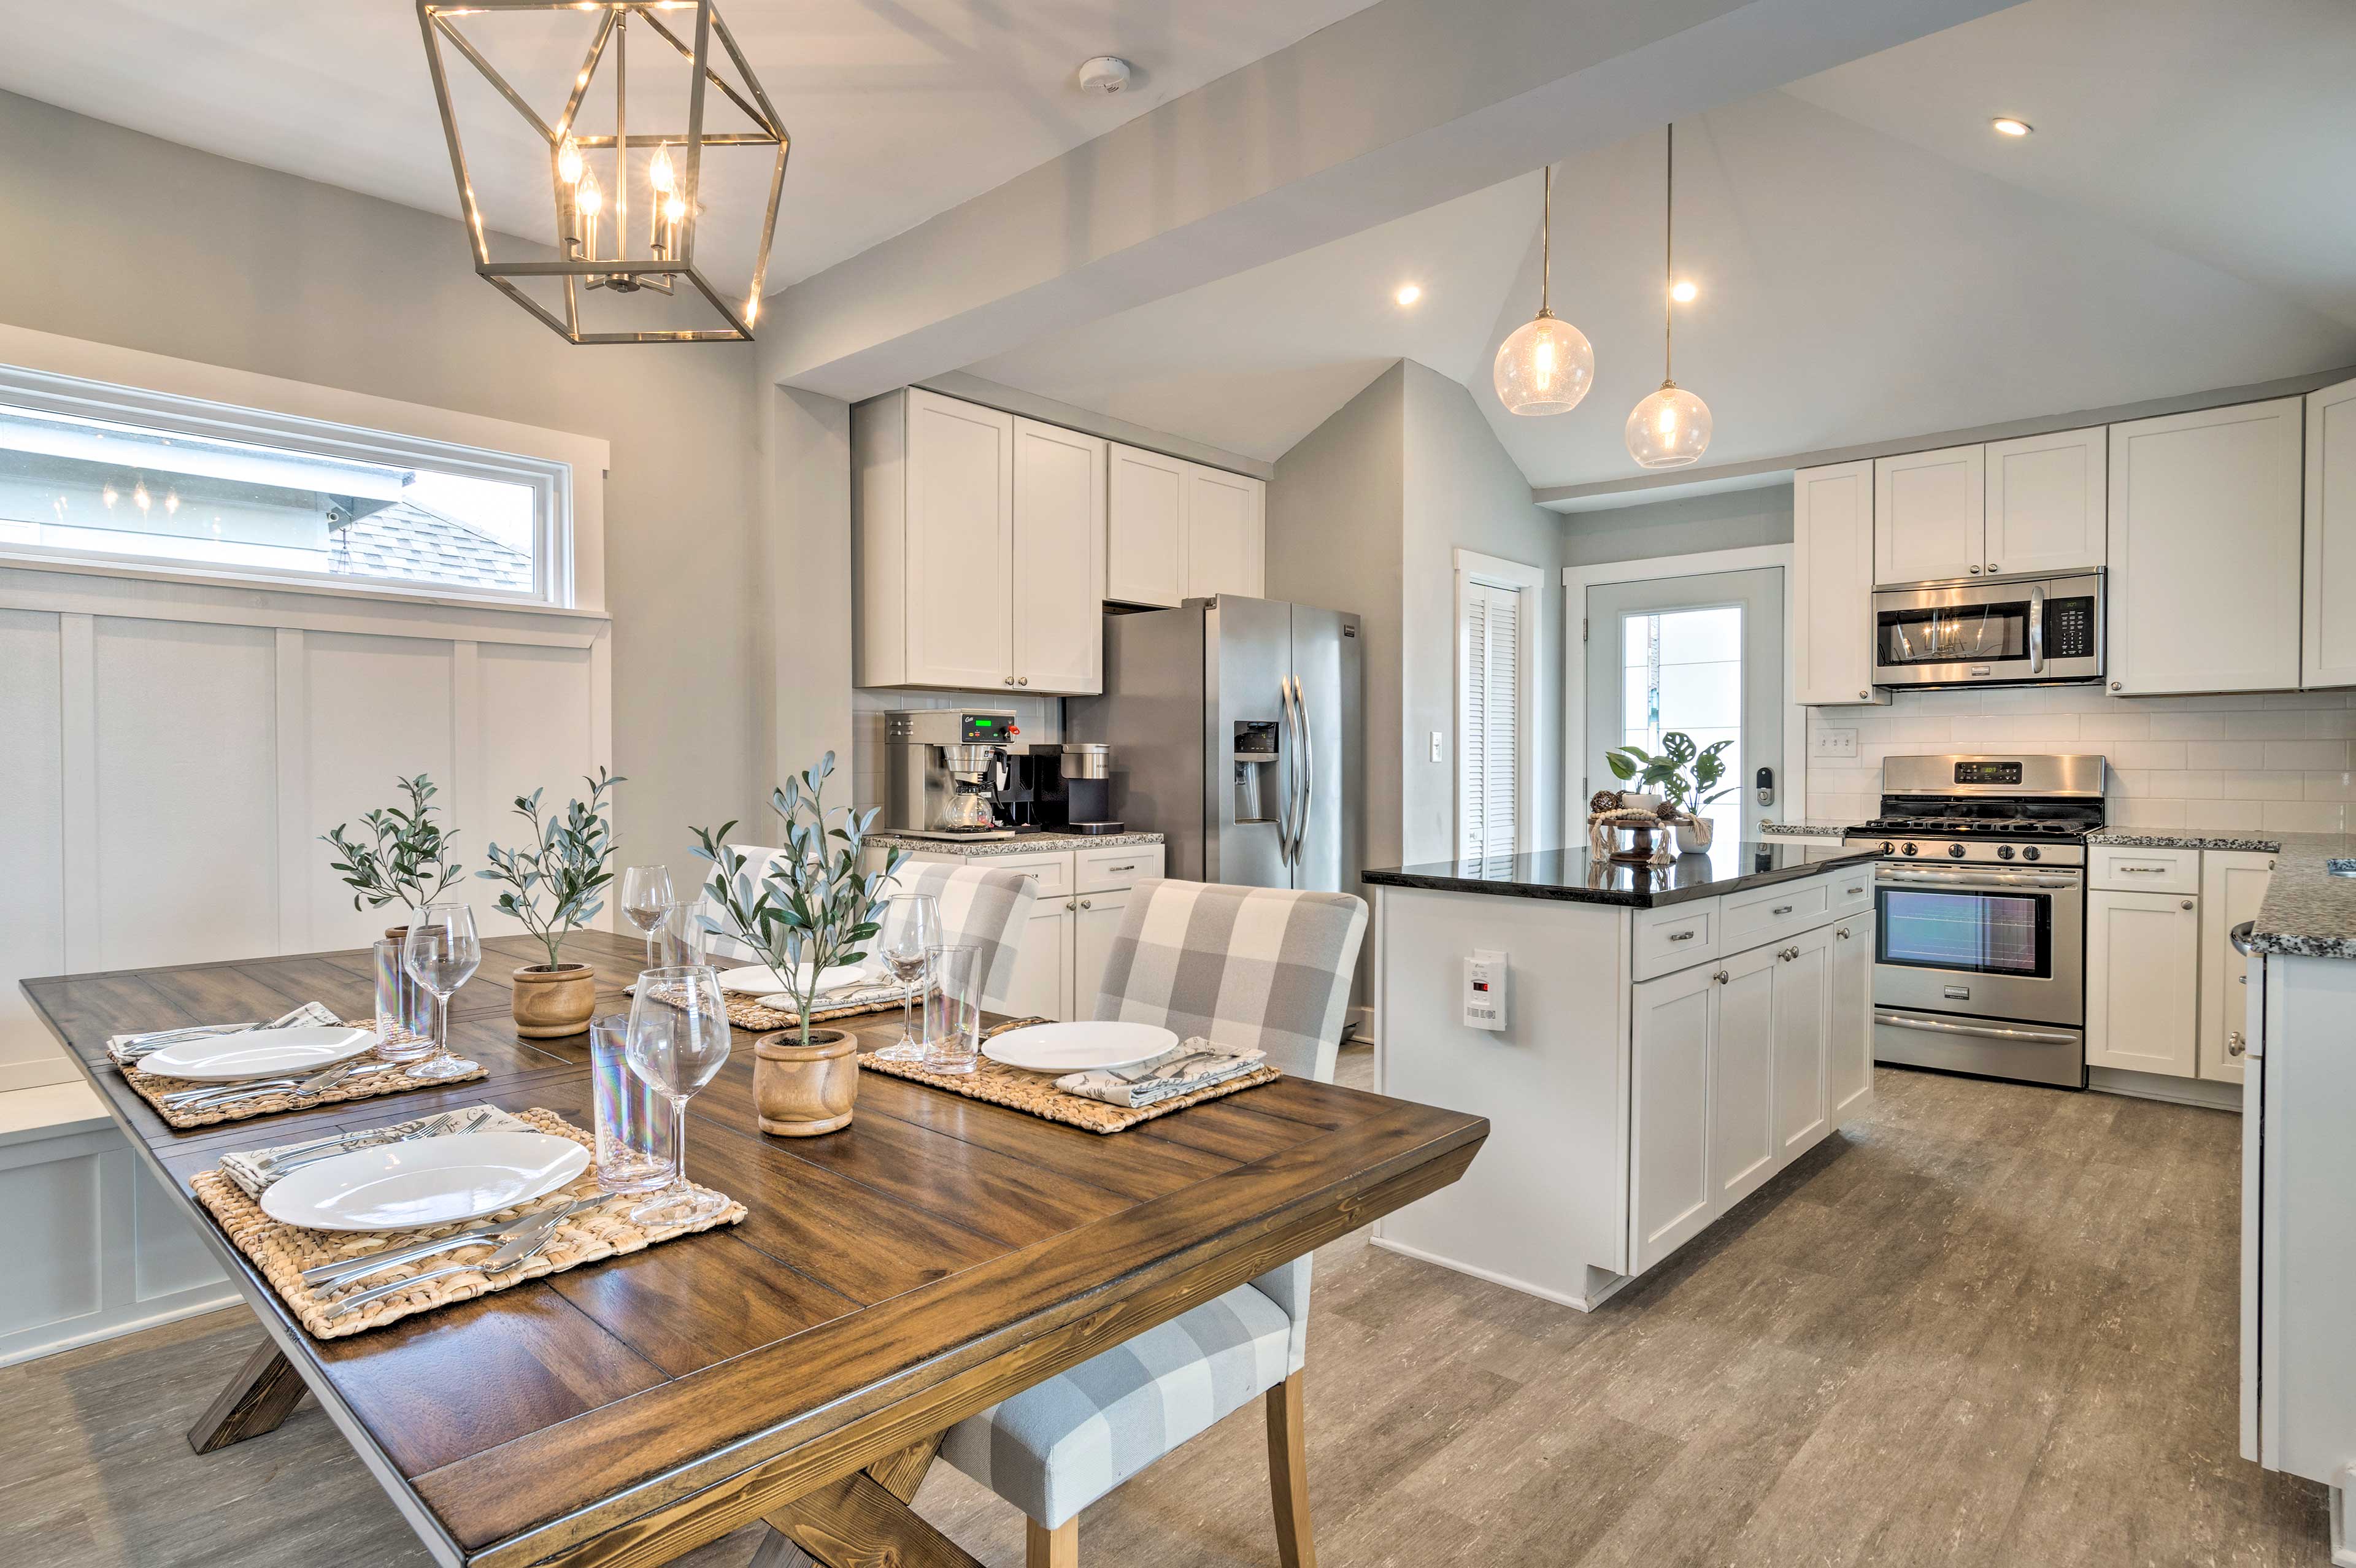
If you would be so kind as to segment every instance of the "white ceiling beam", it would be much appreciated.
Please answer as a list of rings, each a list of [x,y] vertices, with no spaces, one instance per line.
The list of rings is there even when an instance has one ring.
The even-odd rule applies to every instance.
[[[998,354],[1035,337],[1209,282],[1497,183],[1547,163],[2003,8],[2008,0],[1384,0],[769,297],[758,326],[764,378],[853,401]]]

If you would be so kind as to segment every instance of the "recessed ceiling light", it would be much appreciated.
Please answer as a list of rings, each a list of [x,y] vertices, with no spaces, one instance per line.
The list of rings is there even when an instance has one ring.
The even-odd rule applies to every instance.
[[[1691,280],[1679,280],[1671,287],[1670,295],[1674,301],[1680,304],[1691,303],[1697,295],[1697,287]]]
[[[2001,135],[2015,138],[2022,138],[2030,134],[2034,127],[2021,119],[2008,117],[1995,117],[1991,122],[1993,129]]]
[[[1411,305],[1419,299],[1421,292],[1419,284],[1408,283],[1398,288],[1395,296],[1398,304],[1403,306]]]

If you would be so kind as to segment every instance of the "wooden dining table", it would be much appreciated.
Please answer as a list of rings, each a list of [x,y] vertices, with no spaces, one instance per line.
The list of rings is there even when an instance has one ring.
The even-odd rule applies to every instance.
[[[821,1137],[782,1139],[758,1132],[750,1095],[754,1035],[738,1030],[729,1063],[692,1103],[687,1164],[692,1179],[744,1202],[745,1221],[569,1270],[342,1339],[313,1339],[193,1196],[189,1179],[231,1152],[374,1126],[453,1107],[546,1108],[585,1128],[593,1117],[587,1035],[524,1041],[511,1026],[509,972],[539,951],[525,937],[487,939],[484,969],[450,1001],[452,1047],[489,1070],[484,1080],[181,1131],[133,1092],[103,1051],[110,1035],[277,1016],[312,1000],[356,1021],[374,1014],[372,955],[361,950],[30,979],[21,988],[249,1303],[269,1338],[188,1435],[199,1454],[268,1433],[313,1393],[437,1562],[496,1568],[661,1563],[759,1519],[776,1527],[765,1562],[960,1565],[975,1561],[908,1508],[948,1426],[1457,1179],[1487,1136],[1483,1119],[1290,1076],[1105,1136],[880,1073],[862,1073],[854,1122]],[[624,1010],[644,951],[636,939],[582,932],[565,955],[596,966],[602,1012]],[[897,1038],[898,1010],[841,1020],[867,1038]]]

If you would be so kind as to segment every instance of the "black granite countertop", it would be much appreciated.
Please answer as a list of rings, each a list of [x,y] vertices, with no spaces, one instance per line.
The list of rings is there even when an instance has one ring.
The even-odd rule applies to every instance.
[[[1478,860],[1444,861],[1365,871],[1363,879],[1368,885],[1584,902],[1635,908],[1658,907],[1803,878],[1836,868],[1879,858],[1873,848],[1828,852],[1820,840],[1813,859],[1807,843],[1720,843],[1709,852],[1684,855],[1666,867],[1631,864],[1595,858],[1584,850],[1549,850]]]

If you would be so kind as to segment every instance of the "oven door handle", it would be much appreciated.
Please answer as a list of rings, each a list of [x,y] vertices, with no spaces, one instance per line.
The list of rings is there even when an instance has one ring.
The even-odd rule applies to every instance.
[[[1945,875],[1933,872],[1884,872],[1876,875],[1877,885],[1909,885],[1963,889],[1980,888],[2022,889],[2061,891],[2075,888],[2081,885],[2077,878],[2036,878],[2020,876],[1974,874]]]
[[[2070,1033],[1985,1025],[1971,1025],[1934,1020],[1876,1009],[1873,1015],[1875,1024],[1912,1030],[2006,1040],[2067,1045],[2076,1043],[2079,1037]]]
[[[2045,591],[2042,584],[2032,586],[2029,592],[2028,638],[2031,675],[2042,674],[2045,667],[2044,642],[2044,614],[2046,600]]]

